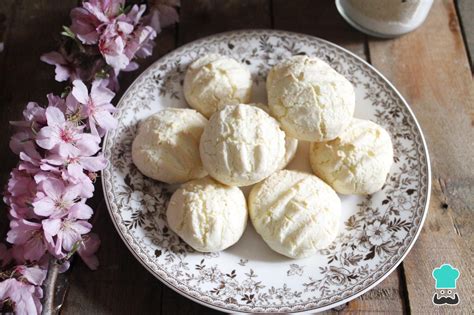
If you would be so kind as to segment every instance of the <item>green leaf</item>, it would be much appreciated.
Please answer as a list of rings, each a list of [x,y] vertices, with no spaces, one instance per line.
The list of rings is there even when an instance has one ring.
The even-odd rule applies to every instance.
[[[65,26],[63,26],[63,32],[62,30],[61,35],[74,39],[76,39],[76,36],[69,27]]]

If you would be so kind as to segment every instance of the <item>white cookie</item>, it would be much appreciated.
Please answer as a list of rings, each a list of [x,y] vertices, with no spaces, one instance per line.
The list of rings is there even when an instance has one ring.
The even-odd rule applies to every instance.
[[[208,118],[222,106],[232,104],[247,103],[250,98],[252,85],[252,81],[250,72],[246,66],[229,57],[215,54],[210,54],[202,57],[193,62],[187,69],[184,81],[183,89],[186,100],[191,107],[197,110]]]
[[[267,76],[267,87],[269,107],[273,116],[278,119],[282,127],[288,135],[300,140],[313,141],[324,141],[334,139],[348,126],[353,115],[355,104],[355,94],[353,86],[345,77],[338,73],[326,63],[318,58],[303,56],[295,56],[273,67]]]
[[[246,202],[244,195],[240,189],[236,187],[232,187],[221,184],[209,177],[191,181],[182,185],[171,197],[167,210],[167,219],[170,229],[180,236],[183,240],[197,251],[206,252],[214,252],[226,249],[236,243],[241,237],[246,227],[248,216]]]
[[[296,153],[298,145],[298,140],[289,136],[285,134],[285,154],[278,168],[278,170],[284,169],[292,160],[294,157]],[[255,106],[264,110],[266,113],[271,114],[269,109],[267,105],[260,103],[250,103],[249,105]]]
[[[194,179],[206,176],[207,174],[202,165],[199,152],[199,143],[201,135],[207,122],[206,118],[196,111],[192,109],[170,108],[160,111],[141,122],[136,136],[132,145],[132,159],[137,168],[146,176],[169,184],[182,183]]]
[[[291,258],[301,258],[313,255],[319,250],[325,248],[331,244],[338,234],[341,211],[341,201],[335,192],[325,183],[314,175],[295,171],[283,170],[276,173],[254,186],[250,193],[248,202],[249,208],[249,215],[256,230],[274,251]]]
[[[241,104],[225,106],[211,117],[202,135],[200,145],[200,152],[203,165],[210,176],[227,185],[242,186],[250,185],[260,181],[277,170],[285,154],[285,133],[280,129],[277,121],[262,110],[254,106]]]
[[[389,135],[385,129],[373,122],[354,118],[348,128],[334,140],[326,142],[312,143],[310,150],[310,160],[312,168],[315,174],[322,178],[338,192],[342,194],[371,194],[381,189],[385,182],[393,161],[393,149],[391,140]]]

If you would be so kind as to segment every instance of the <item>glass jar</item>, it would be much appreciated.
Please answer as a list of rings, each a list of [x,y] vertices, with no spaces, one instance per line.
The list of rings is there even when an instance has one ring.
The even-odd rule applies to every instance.
[[[378,37],[389,38],[399,36],[412,31],[421,25],[426,18],[434,0],[336,0],[336,5],[339,12],[345,20],[355,28],[367,34]]]

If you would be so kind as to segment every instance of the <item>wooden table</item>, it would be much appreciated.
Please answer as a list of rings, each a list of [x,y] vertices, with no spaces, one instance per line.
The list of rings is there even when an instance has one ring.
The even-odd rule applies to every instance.
[[[418,241],[398,269],[371,291],[341,307],[327,313],[364,313],[368,312],[413,313],[443,313],[448,311],[466,314],[474,312],[473,276],[474,230],[473,218],[474,204],[474,92],[467,48],[474,43],[473,1],[436,0],[428,18],[421,28],[405,36],[390,40],[379,40],[360,33],[348,26],[337,13],[333,1],[289,0],[220,0],[182,0],[179,24],[159,34],[154,56],[143,62],[142,69],[167,52],[190,41],[213,33],[244,28],[272,28],[306,33],[332,41],[352,51],[375,66],[396,86],[411,105],[423,129],[431,156],[433,184],[429,213]],[[0,5],[0,31],[5,47],[0,54],[0,117],[2,161],[0,167],[1,185],[6,183],[9,170],[16,164],[16,157],[8,152],[8,137],[12,134],[7,121],[18,119],[27,101],[34,100],[45,102],[45,94],[52,91],[59,93],[61,85],[55,82],[52,67],[40,62],[38,56],[55,48],[61,24],[69,25],[69,10],[77,4],[77,0],[48,1],[44,0],[1,0]],[[97,187],[97,195],[91,203],[96,206],[95,230],[102,237],[102,245],[99,255],[101,266],[98,271],[90,272],[78,258],[65,276],[68,288],[62,311],[67,314],[149,314],[195,314],[216,312],[180,296],[157,280],[138,263],[122,242],[112,224],[101,196],[101,187]],[[435,308],[431,301],[434,290],[433,269],[446,261],[462,271],[457,288],[462,303],[456,307]],[[122,76],[122,93],[140,71]],[[5,211],[2,211],[0,229],[5,232],[7,224]]]

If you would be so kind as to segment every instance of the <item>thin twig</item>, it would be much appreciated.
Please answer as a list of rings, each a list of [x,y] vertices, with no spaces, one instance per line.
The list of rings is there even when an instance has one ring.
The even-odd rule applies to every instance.
[[[59,271],[59,265],[56,260],[57,259],[52,258],[49,264],[47,276],[44,286],[44,293],[45,291],[43,302],[43,306],[42,315],[51,315],[55,313],[55,308],[54,304],[55,296],[55,292]]]

